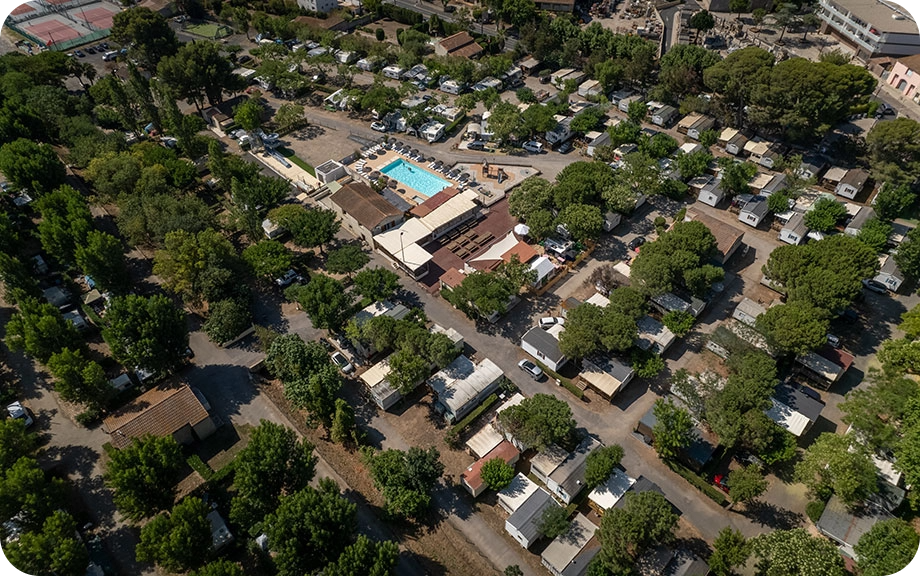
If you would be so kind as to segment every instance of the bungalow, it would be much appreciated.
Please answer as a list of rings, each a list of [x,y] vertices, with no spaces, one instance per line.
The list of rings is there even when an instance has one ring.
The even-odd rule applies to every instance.
[[[613,106],[618,106],[620,102],[624,99],[629,97],[635,94],[635,91],[629,88],[623,88],[623,89],[615,91],[609,94],[608,99]]]
[[[800,165],[796,170],[796,174],[801,177],[807,179],[813,179],[817,180],[826,167],[827,165],[826,161],[820,156],[813,154],[802,155],[802,161]]]
[[[389,356],[362,373],[360,377],[369,391],[371,398],[378,407],[383,410],[387,410],[394,405],[402,398],[402,394],[398,389],[391,386],[387,378],[391,370],[389,363]]]
[[[666,105],[660,108],[650,117],[653,124],[664,127],[670,125],[679,113],[677,109],[672,106]]]
[[[520,457],[520,452],[508,441],[504,440],[490,452],[467,468],[460,476],[460,484],[475,498],[485,492],[488,486],[482,478],[481,473],[482,466],[487,462],[494,459],[501,459],[513,467]]]
[[[744,151],[744,147],[748,140],[741,132],[740,130],[733,128],[725,128],[721,133],[718,139],[719,144],[724,148],[727,153],[736,156],[740,154]]]
[[[458,57],[467,59],[479,57],[484,50],[467,31],[461,31],[446,38],[435,44],[435,55],[442,56]]]
[[[875,276],[874,280],[883,284],[891,291],[897,293],[905,278],[899,269],[894,259],[891,255],[884,255],[880,258],[881,262],[880,272]]]
[[[545,133],[545,139],[551,146],[566,141],[573,135],[570,127],[573,117],[559,115],[555,115],[554,118],[556,125],[550,130]]]
[[[749,298],[745,297],[735,308],[732,315],[733,318],[749,326],[755,326],[757,318],[767,311],[763,306]]]
[[[492,89],[500,92],[502,90],[503,84],[501,80],[493,77],[486,77],[481,80],[472,86],[472,90],[475,92],[480,92]]]
[[[864,188],[869,178],[869,174],[865,170],[859,169],[849,169],[846,173],[840,180],[835,188],[835,194],[850,199],[854,199]]]
[[[376,71],[379,66],[381,62],[380,58],[368,57],[366,58],[362,58],[357,61],[356,66],[359,69],[363,71],[372,72]]]
[[[779,146],[771,142],[767,142],[759,139],[748,140],[744,147],[745,152],[750,155],[750,160],[755,163],[768,168],[773,169],[781,158],[781,150]]]
[[[211,551],[218,552],[234,541],[234,537],[223,518],[217,510],[211,510],[206,517],[210,523],[212,544]]]
[[[709,177],[708,181],[700,190],[697,197],[697,200],[712,207],[716,207],[725,198],[725,193],[721,185],[721,178],[715,178]]]
[[[555,445],[550,446],[531,460],[531,472],[546,485],[548,489],[566,504],[570,504],[573,500],[584,488],[584,480],[587,457],[594,450],[603,445],[597,440],[589,435],[573,452],[569,453]]]
[[[614,151],[614,161],[620,161],[628,155],[637,151],[638,151],[638,146],[633,143],[628,143],[618,146]]]
[[[875,210],[867,206],[861,206],[856,214],[847,224],[844,233],[851,236],[857,236],[867,221],[876,217]]]
[[[569,13],[573,12],[575,3],[574,0],[537,0],[535,3],[538,10],[542,10],[552,12],[565,12]]]
[[[730,260],[733,255],[741,245],[744,232],[733,226],[691,208],[687,210],[684,221],[698,221],[704,224],[711,232],[715,238],[717,243],[717,253],[713,260],[718,264],[723,265]]]
[[[587,147],[586,152],[589,157],[594,157],[596,150],[600,147],[610,145],[611,140],[610,135],[606,130],[601,132],[593,131],[585,134],[585,139],[587,142]]]
[[[448,79],[440,83],[439,86],[440,91],[453,95],[458,95],[465,90],[465,85],[453,80],[448,78]]]
[[[602,87],[599,81],[595,80],[587,80],[578,86],[578,95],[587,98],[593,96],[599,96],[602,92]]]
[[[804,435],[814,424],[818,419],[826,404],[807,395],[798,387],[794,387],[788,384],[784,384],[777,387],[771,399],[772,406],[765,411],[766,415],[777,424],[797,437]]]
[[[636,323],[638,331],[636,345],[640,348],[647,351],[649,350],[659,355],[664,354],[676,338],[675,334],[662,324],[650,316],[646,315],[638,319]]]
[[[844,168],[836,166],[831,166],[821,178],[818,184],[823,188],[830,191],[836,191],[838,185],[846,174],[848,170]]]
[[[689,312],[695,318],[699,316],[705,308],[706,302],[692,296],[689,297],[689,301],[671,292],[667,292],[653,297],[649,300],[653,305],[664,314],[671,312]]]
[[[710,566],[690,550],[682,548],[674,549],[664,546],[660,546],[645,553],[636,560],[636,566],[639,574],[677,576],[696,576],[710,574]]]
[[[407,307],[401,304],[394,303],[388,300],[375,302],[356,312],[353,317],[356,324],[361,325],[371,319],[380,316],[387,316],[399,321],[411,312]],[[358,340],[352,342],[357,352],[366,358],[371,356],[377,352],[376,348],[371,344],[366,345]]]
[[[505,524],[505,529],[523,548],[527,549],[541,537],[538,527],[546,510],[558,506],[555,501],[545,489],[538,488],[510,515]]]
[[[689,445],[680,451],[680,455],[687,465],[696,471],[701,470],[710,460],[717,449],[718,443],[716,439],[697,424],[691,431],[691,440]],[[643,416],[637,424],[636,431],[645,437],[647,443],[651,444],[654,440],[654,429],[657,423],[657,418],[654,413],[654,405]],[[683,402],[675,396],[670,396],[671,400],[679,406],[684,406]]]
[[[580,379],[610,401],[619,391],[627,386],[634,376],[634,372],[632,368],[611,357],[600,357],[593,360],[582,359],[582,369],[579,375]]]
[[[891,514],[879,506],[872,503],[868,503],[853,509],[846,506],[837,495],[833,495],[827,503],[819,520],[815,525],[819,532],[836,543],[843,554],[856,561],[857,557],[854,548],[862,536],[870,530],[876,523],[892,518]]]
[[[462,108],[448,106],[441,104],[431,109],[431,113],[436,116],[440,116],[449,122],[453,122],[460,118],[464,113]]]
[[[629,107],[629,105],[633,103],[633,102],[642,101],[642,97],[639,95],[632,95],[620,99],[617,106],[620,111],[627,114]]]
[[[758,172],[753,179],[748,184],[750,190],[750,194],[756,195],[760,194],[761,190],[768,184],[772,178],[772,175],[765,172]]]
[[[681,154],[692,154],[703,151],[704,148],[700,143],[687,142],[679,146],[679,147],[674,155],[676,157]]]
[[[546,330],[539,327],[532,328],[522,337],[521,346],[523,350],[554,371],[558,371],[568,360],[560,351],[558,338],[564,327],[557,324]]]
[[[536,491],[540,489],[537,484],[532,481],[524,474],[518,473],[509,485],[498,492],[498,503],[508,514],[512,514],[518,510]]]
[[[567,576],[574,574],[586,573],[589,562],[577,559],[594,536],[597,526],[581,513],[577,513],[569,528],[565,533],[558,536],[548,545],[541,555],[542,564],[555,576]],[[596,543],[591,547],[596,550],[600,550],[600,545]]]
[[[78,310],[72,310],[62,314],[63,319],[67,320],[78,332],[82,332],[88,329],[89,326],[86,320]]]
[[[551,78],[553,84],[558,88],[563,89],[567,82],[574,82],[576,86],[582,83],[586,76],[586,75],[582,70],[578,69],[567,68],[559,70],[553,74]]]
[[[794,245],[801,244],[806,238],[808,230],[804,220],[804,215],[796,211],[787,221],[783,226],[778,237],[782,241]]]
[[[340,50],[335,53],[334,57],[336,61],[340,64],[350,64],[357,61],[358,55],[356,52],[344,50]]]
[[[445,125],[434,120],[424,123],[419,129],[419,135],[425,139],[428,143],[433,143],[441,139],[444,134]]]
[[[822,389],[827,389],[844,375],[854,361],[854,357],[845,351],[826,346],[818,351],[797,356],[795,360],[797,372],[810,380]]]
[[[767,197],[775,193],[780,192],[788,188],[788,182],[785,174],[780,173],[772,175],[768,183],[761,188],[760,195]]]
[[[134,400],[103,420],[103,428],[110,436],[110,443],[118,450],[130,445],[133,440],[149,435],[161,437],[172,436],[179,443],[186,444],[207,438],[215,432],[217,425],[208,412],[207,403],[199,392],[186,385],[176,387],[164,385],[152,389],[140,395]]]
[[[329,198],[330,206],[340,218],[344,227],[356,236],[367,242],[370,247],[377,247],[373,237],[397,226],[404,220],[404,213],[397,209],[369,186],[360,182],[352,182],[343,186]]]
[[[57,286],[53,286],[43,290],[43,296],[47,301],[49,303],[57,308],[65,307],[70,301],[70,293],[64,288]]]
[[[336,181],[348,175],[348,171],[344,165],[334,160],[329,160],[315,167],[316,177],[321,183],[326,184]]]
[[[427,381],[435,396],[435,409],[442,414],[447,422],[451,423],[463,417],[477,406],[497,388],[503,377],[503,372],[494,362],[487,358],[476,364],[466,356],[460,355],[450,365],[438,372]]]
[[[756,228],[767,214],[769,210],[767,202],[765,198],[761,196],[755,196],[744,204],[739,213],[738,220],[748,225]]]
[[[695,140],[699,140],[701,133],[711,129],[715,126],[715,119],[695,112],[686,116],[679,121],[677,127],[677,131]]]
[[[405,72],[405,69],[400,67],[396,65],[390,65],[383,68],[381,72],[385,77],[396,80],[400,80]]]
[[[615,506],[636,482],[636,479],[629,476],[624,472],[616,468],[607,480],[602,484],[596,487],[589,495],[589,506],[596,511],[598,515],[602,516],[606,511]]]

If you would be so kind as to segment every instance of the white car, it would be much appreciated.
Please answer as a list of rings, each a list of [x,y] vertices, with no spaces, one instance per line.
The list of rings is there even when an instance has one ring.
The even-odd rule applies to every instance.
[[[382,122],[376,121],[371,124],[372,131],[373,130],[380,132],[386,132],[387,130],[387,125]]]
[[[522,145],[523,149],[529,152],[537,154],[542,153],[543,149],[542,143],[535,141],[527,141]]]
[[[564,318],[560,317],[544,317],[539,319],[539,326],[544,329],[547,329],[557,324],[564,325]]]
[[[840,348],[840,340],[838,336],[831,334],[827,334],[826,339],[827,337],[827,343],[834,348]]]
[[[275,283],[280,287],[285,287],[289,285],[295,281],[301,282],[304,280],[292,268],[286,272],[280,277],[275,279]]]
[[[538,366],[534,363],[528,360],[524,359],[519,361],[518,365],[521,370],[525,372],[529,375],[535,380],[540,380],[543,375],[543,370]]]
[[[354,367],[342,353],[337,351],[332,354],[331,358],[333,362],[343,373],[348,374],[354,371]]]
[[[22,405],[21,402],[17,401],[7,406],[7,410],[11,419],[22,419],[26,428],[30,427],[34,422],[27,408]]]

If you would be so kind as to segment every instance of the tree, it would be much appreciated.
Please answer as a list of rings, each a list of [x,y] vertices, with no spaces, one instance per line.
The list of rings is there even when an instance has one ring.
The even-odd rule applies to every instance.
[[[892,518],[874,524],[870,530],[861,536],[854,549],[858,559],[857,565],[862,576],[884,576],[897,573],[907,566],[917,553],[920,537],[915,529],[905,521],[897,518]]]
[[[552,111],[549,107],[537,105],[530,105],[524,112],[520,114],[522,122],[521,129],[523,136],[531,137],[536,134],[543,133],[552,130],[557,124]]]
[[[591,490],[604,483],[611,475],[622,459],[624,454],[623,448],[617,444],[601,447],[589,453],[586,459],[585,472],[585,483],[588,489]]]
[[[673,460],[679,455],[680,451],[690,445],[692,438],[693,423],[690,414],[682,408],[662,399],[657,399],[653,411],[656,421],[653,431],[655,449],[663,460]]]
[[[243,570],[234,562],[225,559],[221,559],[207,564],[197,570],[191,572],[189,576],[244,576]]]
[[[298,440],[296,432],[284,426],[263,419],[257,427],[253,429],[248,444],[240,451],[235,460],[235,471],[234,484],[237,492],[231,503],[230,519],[255,535],[261,528],[261,522],[269,514],[277,509],[281,495],[295,493],[305,488],[314,477],[316,460],[313,455],[314,447],[308,440]]]
[[[503,572],[503,576],[524,576],[524,573],[518,565],[508,565]]]
[[[248,132],[252,132],[258,129],[262,122],[262,118],[263,108],[258,99],[249,98],[245,100],[234,108],[234,119],[242,128]]]
[[[712,156],[707,150],[703,150],[689,154],[683,153],[678,154],[677,159],[677,164],[681,177],[685,179],[691,179],[704,174],[709,165],[712,160]]]
[[[15,522],[24,530],[36,530],[41,527],[45,519],[57,509],[65,506],[66,488],[63,480],[51,477],[42,470],[35,459],[28,457],[20,457],[11,467],[0,474],[0,520],[6,522],[15,518]]]
[[[14,188],[23,191],[28,190],[36,196],[49,192],[64,182],[65,168],[49,144],[38,143],[22,138],[0,145],[0,170]]]
[[[672,332],[679,337],[686,335],[692,328],[695,318],[691,313],[681,310],[672,310],[665,314],[662,319],[662,323]]]
[[[481,475],[482,479],[489,488],[498,491],[503,489],[511,483],[515,476],[514,467],[507,463],[503,458],[495,457],[485,462],[481,468]]]
[[[174,572],[184,571],[202,565],[208,555],[201,553],[211,549],[211,526],[207,515],[211,510],[200,498],[188,497],[177,504],[168,515],[161,514],[142,527],[136,550],[137,560],[144,562],[153,562],[165,569]]]
[[[224,298],[230,295],[235,270],[238,266],[238,259],[233,245],[220,233],[212,229],[208,229],[195,233],[178,230],[166,234],[164,248],[155,254],[154,263],[154,272],[164,280],[164,286],[172,292],[182,295],[187,302]]]
[[[52,355],[65,348],[78,349],[83,345],[75,326],[63,318],[57,308],[48,303],[42,303],[32,297],[23,299],[19,303],[19,311],[12,315],[6,325],[6,344],[12,351],[23,351],[42,362],[47,362]]]
[[[750,554],[749,545],[744,536],[738,531],[730,527],[724,527],[718,534],[713,544],[713,553],[709,560],[710,567],[716,576],[730,576],[734,573],[733,569],[738,566],[744,566]]]
[[[42,522],[41,532],[25,532],[5,545],[4,552],[10,562],[17,568],[27,573],[36,575],[53,574],[57,576],[84,576],[89,559],[86,548],[77,535],[76,523],[68,513],[62,510],[56,510]]]
[[[331,364],[331,360],[323,347],[317,342],[305,342],[298,334],[290,333],[275,337],[272,341],[265,359],[265,364],[272,376],[286,382],[308,377],[312,373],[318,371],[323,367]]]
[[[572,524],[569,520],[569,511],[565,508],[559,506],[554,504],[544,510],[536,526],[537,532],[546,538],[553,539],[565,533],[571,528]]]
[[[180,445],[170,436],[160,437],[146,436],[139,439],[134,439],[131,445],[119,450],[112,451],[106,468],[105,479],[114,492],[114,502],[124,516],[133,520],[149,517],[171,506],[174,498],[176,483],[179,479],[179,473],[185,464]]]
[[[722,177],[721,184],[722,188],[731,197],[740,194],[745,194],[750,191],[749,182],[757,172],[756,166],[750,162],[735,162],[726,158],[720,162],[722,169]]]
[[[371,260],[359,245],[353,244],[349,244],[330,251],[326,260],[326,270],[334,274],[350,274],[355,272],[367,264]]]
[[[269,212],[269,219],[288,230],[292,235],[297,245],[308,248],[318,247],[322,250],[322,246],[333,239],[340,226],[340,222],[337,218],[335,213],[330,210],[320,209],[308,209],[298,204],[288,204],[275,209]]]
[[[705,225],[696,221],[676,223],[671,230],[663,234],[653,242],[645,244],[633,263],[631,276],[646,293],[656,295],[671,291],[676,285],[685,284],[687,279],[693,280],[694,290],[708,289],[707,281],[716,277],[705,268],[701,277],[695,276],[694,270],[702,269],[716,246],[715,238]]]
[[[897,251],[893,256],[901,272],[911,278],[920,278],[920,232],[913,232],[917,229],[913,229],[908,232],[906,241],[902,242]]]
[[[32,456],[37,445],[37,436],[27,431],[23,419],[8,418],[0,421],[0,471],[9,470],[20,458]]]
[[[262,227],[263,218],[267,210],[279,204],[287,196],[291,189],[290,184],[284,179],[264,176],[260,174],[243,178],[231,177],[230,185],[231,195],[234,205],[234,213],[237,225],[242,230],[254,241],[263,237],[264,231]]]
[[[600,210],[597,206],[592,206],[584,204],[571,204],[564,207],[560,212],[558,220],[568,231],[575,240],[583,242],[596,239],[599,235],[603,227],[603,217]]]
[[[416,388],[431,372],[430,363],[424,358],[407,349],[401,349],[389,356],[390,373],[387,380],[403,394],[407,394]]]
[[[728,484],[731,499],[733,503],[740,502],[748,503],[754,501],[766,491],[767,487],[767,482],[760,470],[754,465],[740,468],[730,471],[728,478]]]
[[[175,34],[163,16],[147,8],[141,7],[134,7],[114,15],[111,33],[113,38],[123,46],[131,46],[130,51],[133,56],[142,62],[149,68],[155,68],[163,57],[175,54],[178,48],[178,41]]]
[[[833,492],[846,504],[853,504],[878,491],[875,467],[864,447],[855,443],[851,437],[828,433],[824,433],[807,449],[801,461],[796,465],[795,474],[796,480],[805,483],[814,494],[826,496]]]
[[[838,221],[846,215],[846,210],[844,205],[831,198],[821,198],[813,205],[812,209],[805,214],[805,223],[811,229],[820,232],[827,232],[833,229]]]
[[[107,325],[102,331],[102,336],[109,346],[114,357],[127,366],[132,366],[155,373],[167,372],[180,364],[188,347],[188,329],[184,312],[175,306],[165,295],[155,295],[146,298],[134,294],[111,299],[106,315]]]
[[[396,543],[391,541],[375,542],[361,534],[354,543],[345,548],[336,561],[323,569],[324,576],[350,576],[358,574],[365,574],[369,576],[390,576],[395,574],[395,568],[399,554],[399,549]]]
[[[741,14],[748,11],[750,8],[750,0],[730,0],[729,5],[729,12],[736,13],[739,20]]]
[[[523,126],[523,121],[521,113],[515,105],[503,100],[495,104],[491,111],[492,114],[489,120],[489,126],[497,143],[501,144],[508,140],[511,135],[516,134],[522,130]]]
[[[384,300],[392,296],[400,287],[398,275],[390,270],[383,268],[373,268],[363,270],[355,275],[354,280],[355,291],[363,297],[376,301]]]
[[[285,296],[290,300],[297,302],[310,318],[311,322],[315,328],[323,328],[335,331],[340,330],[351,313],[352,298],[350,293],[346,293],[342,284],[331,277],[321,274],[314,274],[307,284],[289,287],[285,292]]]
[[[661,494],[651,491],[624,495],[624,507],[608,510],[602,518],[600,527],[596,534],[601,546],[595,561],[612,573],[617,574],[630,567],[639,556],[652,545],[665,544],[671,541],[677,525],[678,517],[672,510],[672,505]]]
[[[75,260],[86,275],[90,276],[98,287],[105,291],[117,293],[123,292],[129,281],[128,271],[121,242],[115,237],[102,231],[92,230],[87,235],[84,243],[78,244],[75,251]]]
[[[332,418],[335,412],[335,397],[342,384],[338,369],[329,362],[307,376],[284,382],[284,395],[297,408],[306,409],[312,417],[318,420],[328,429],[332,424]]]
[[[158,77],[161,82],[171,87],[179,98],[184,98],[187,102],[195,105],[197,110],[201,110],[206,101],[213,106],[222,103],[224,89],[232,92],[243,87],[242,79],[233,73],[234,66],[223,53],[219,43],[207,40],[199,40],[195,42],[183,44],[174,55],[163,58],[156,67]]]
[[[304,107],[292,102],[288,102],[281,105],[274,116],[274,120],[278,127],[278,130],[284,133],[288,132],[299,127],[305,122]]]
[[[532,397],[526,398],[519,404],[502,411],[499,416],[499,422],[504,429],[523,445],[543,450],[550,445],[562,441],[571,436],[575,429],[575,422],[572,416],[571,409],[567,403],[548,394],[536,394]]]
[[[330,435],[334,442],[345,443],[356,438],[356,433],[355,418],[353,409],[346,400],[340,398],[335,400],[335,409],[330,430]]]
[[[779,530],[756,537],[750,541],[751,549],[757,560],[757,573],[767,576],[841,576],[845,574],[843,560],[835,545],[825,538],[812,536],[804,529],[799,528],[791,530]]]
[[[793,199],[783,191],[778,191],[780,192],[775,192],[768,197],[767,201],[770,212],[777,214],[781,214],[790,210],[790,201]]]
[[[892,186],[910,185],[920,177],[920,147],[917,143],[920,136],[920,123],[905,117],[886,122],[876,123],[866,136],[866,143],[868,147],[871,170],[876,180],[887,181],[886,189]]]
[[[715,18],[706,10],[701,10],[691,15],[689,22],[689,26],[700,33],[704,33],[709,30],[715,27]]]
[[[274,563],[280,576],[301,576],[319,569],[337,559],[345,549],[357,527],[356,506],[340,495],[338,485],[332,480],[322,479],[317,490],[308,486],[294,493],[282,497],[277,510],[266,519],[269,546],[274,553]]]
[[[628,106],[627,117],[629,121],[638,126],[644,121],[648,114],[648,109],[645,103],[640,100],[635,100],[637,101],[630,102]]]
[[[752,11],[752,19],[755,26],[760,26],[764,21],[767,14],[767,10],[763,8],[759,8]]]
[[[76,248],[86,242],[87,236],[92,229],[92,216],[85,200],[80,193],[71,187],[64,185],[39,199],[37,205],[42,218],[38,226],[39,237],[45,250],[63,262],[69,264],[73,263]]]
[[[364,451],[363,460],[368,467],[377,489],[381,491],[385,499],[387,512],[395,516],[410,519],[418,519],[430,505],[430,492],[444,471],[444,466],[440,461],[437,448],[431,447],[426,450],[412,446],[408,451],[390,449],[380,452],[374,452],[371,448]]]
[[[202,326],[202,330],[206,333],[211,341],[219,344],[231,341],[252,325],[252,314],[248,302],[237,299],[225,299],[216,301],[210,305],[207,319]]]
[[[279,277],[292,267],[293,257],[290,251],[279,241],[267,239],[260,241],[245,248],[242,253],[242,259],[249,267],[255,276],[263,278],[273,279]]]
[[[49,370],[55,378],[55,389],[64,400],[71,402],[83,402],[99,408],[111,395],[112,389],[101,366],[97,363],[86,359],[80,350],[71,350],[64,347],[60,352],[56,353],[49,358],[47,364]]]
[[[704,75],[704,83],[710,89],[718,93],[720,100],[724,101],[730,111],[734,113],[734,120],[733,125],[740,128],[743,124],[745,106],[749,105],[752,92],[764,76],[769,74],[774,62],[774,56],[765,50],[754,45],[731,53],[725,59],[705,70]]]
[[[877,253],[881,253],[887,245],[889,237],[893,230],[892,225],[876,217],[872,217],[864,223],[857,236],[860,241],[872,249]]]
[[[766,335],[771,344],[784,351],[796,354],[804,354],[826,344],[829,325],[828,313],[805,302],[795,301],[789,303],[772,307],[756,319],[757,328]]]

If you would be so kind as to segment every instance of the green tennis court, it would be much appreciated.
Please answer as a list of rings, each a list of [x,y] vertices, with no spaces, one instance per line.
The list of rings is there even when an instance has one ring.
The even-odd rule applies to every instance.
[[[212,23],[204,23],[187,26],[184,30],[188,33],[207,38],[212,39],[222,38],[231,34],[231,31],[229,27]]]

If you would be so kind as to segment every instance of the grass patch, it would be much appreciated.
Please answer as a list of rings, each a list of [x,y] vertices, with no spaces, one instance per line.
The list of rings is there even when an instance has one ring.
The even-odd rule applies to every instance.
[[[277,148],[278,152],[288,160],[302,169],[308,172],[311,176],[315,177],[316,176],[314,167],[310,165],[297,156],[290,148]]]
[[[203,23],[185,27],[185,31],[191,34],[211,39],[216,39],[230,34],[226,26],[210,23]]]
[[[580,389],[569,379],[562,376],[549,368],[538,360],[534,361],[548,376],[553,378],[560,382],[560,384],[579,399],[583,399],[585,393]]]
[[[496,402],[498,398],[496,394],[491,394],[476,408],[460,421],[451,428],[450,433],[458,435],[476,419]]]
[[[209,481],[213,476],[213,471],[196,453],[187,458],[187,463],[192,469],[200,474],[205,481]]]
[[[676,462],[669,462],[668,465],[672,470],[681,476],[711,499],[721,506],[725,506],[728,500],[723,493],[703,478],[688,468],[681,464]]]

